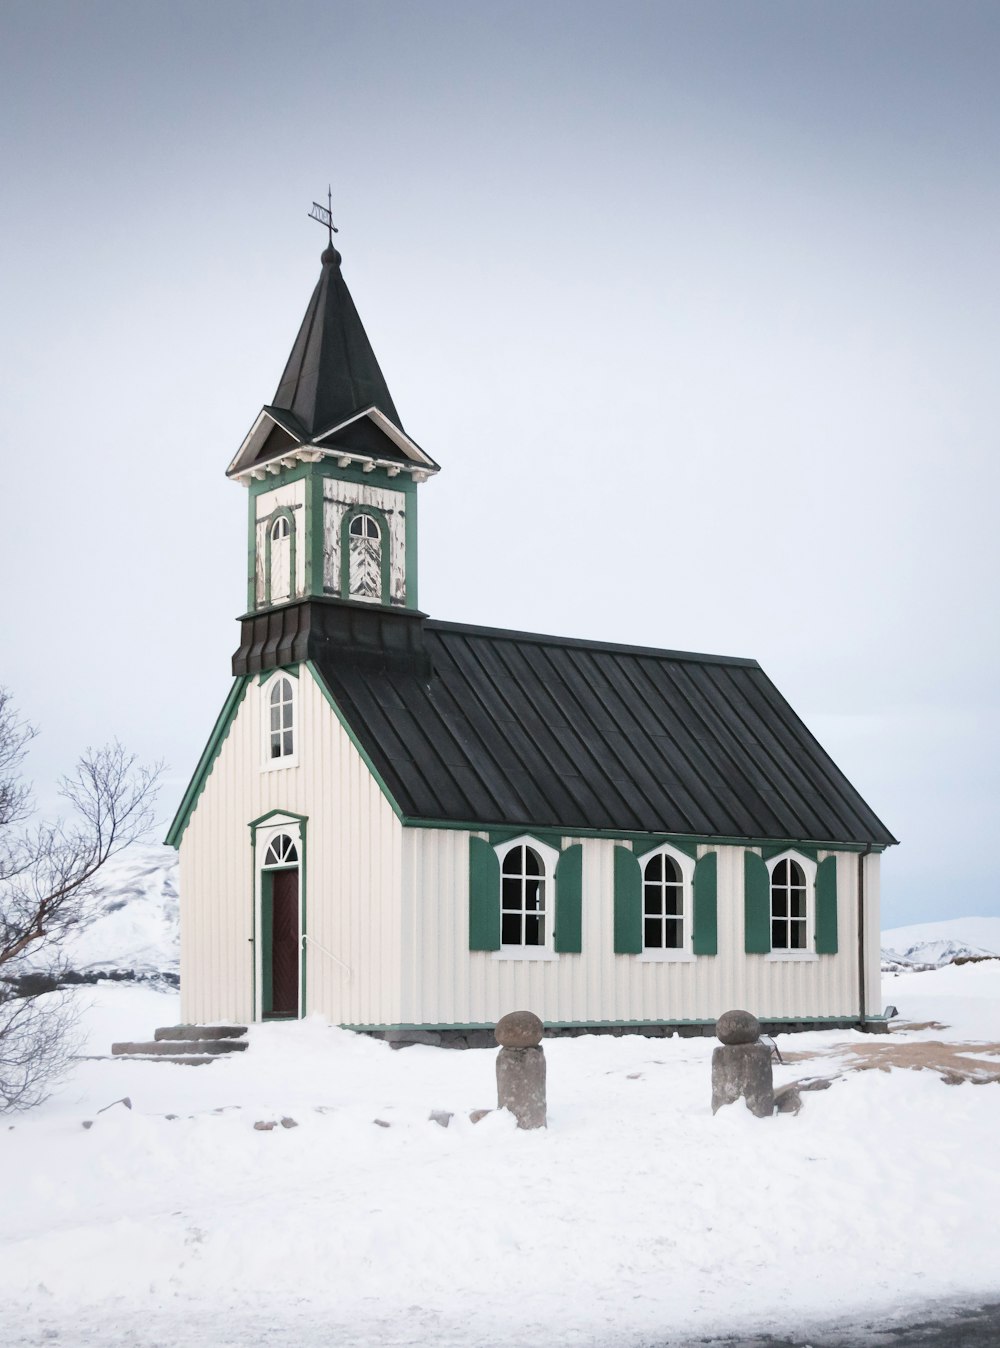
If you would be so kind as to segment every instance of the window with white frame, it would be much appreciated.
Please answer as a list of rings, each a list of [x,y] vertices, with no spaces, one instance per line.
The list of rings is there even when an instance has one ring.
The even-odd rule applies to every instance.
[[[281,675],[272,682],[267,699],[267,710],[268,718],[266,756],[271,765],[279,766],[295,757],[295,693],[292,679]]]
[[[695,860],[668,845],[662,845],[654,851],[638,858],[642,876],[642,924],[643,944],[642,957],[651,960],[682,960],[692,958],[693,879]]]
[[[673,856],[660,852],[648,859],[643,870],[643,942],[645,950],[680,950],[684,948],[685,907],[684,882],[680,867]]]
[[[771,950],[806,950],[808,933],[808,888],[803,868],[793,858],[784,858],[776,864],[771,874]]]
[[[501,946],[545,947],[546,943],[546,921],[547,886],[544,862],[537,851],[527,844],[518,844],[507,851],[501,862]]]
[[[814,948],[817,862],[806,855],[790,850],[767,861],[770,883],[770,919],[771,957],[775,959],[816,959]]]

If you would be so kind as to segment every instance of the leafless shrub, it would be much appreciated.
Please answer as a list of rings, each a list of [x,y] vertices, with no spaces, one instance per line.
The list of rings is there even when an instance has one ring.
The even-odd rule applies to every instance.
[[[98,891],[97,875],[109,859],[147,832],[152,823],[160,766],[144,767],[117,742],[83,754],[72,773],[60,781],[60,793],[73,811],[69,819],[31,824],[31,794],[21,777],[21,763],[36,730],[19,718],[7,692],[0,688],[0,1111],[30,1107],[45,1097],[66,1066],[73,1049],[73,1004],[61,994],[37,989],[55,987],[63,970],[61,948],[66,938],[89,914]]]

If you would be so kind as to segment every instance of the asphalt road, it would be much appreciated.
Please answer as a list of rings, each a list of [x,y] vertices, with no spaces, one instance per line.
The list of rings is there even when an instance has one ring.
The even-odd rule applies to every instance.
[[[838,1329],[819,1329],[790,1337],[783,1333],[765,1334],[749,1338],[738,1335],[698,1339],[684,1348],[1000,1348],[1000,1303],[985,1303],[980,1305],[948,1307],[910,1321],[860,1323]],[[662,1348],[681,1348],[681,1344],[669,1344]]]

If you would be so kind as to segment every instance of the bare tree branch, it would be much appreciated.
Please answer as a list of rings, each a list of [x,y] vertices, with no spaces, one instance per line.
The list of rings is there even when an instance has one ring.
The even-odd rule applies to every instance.
[[[30,812],[30,794],[18,771],[35,729],[19,720],[7,693],[0,689],[0,1110],[29,1107],[43,1097],[66,1064],[72,1003],[56,996],[23,993],[25,973],[41,974],[50,988],[58,983],[60,947],[68,935],[87,917],[98,890],[95,877],[108,860],[147,832],[152,823],[161,765],[143,766],[117,742],[85,753],[60,785],[60,793],[74,811],[69,819],[23,827]]]

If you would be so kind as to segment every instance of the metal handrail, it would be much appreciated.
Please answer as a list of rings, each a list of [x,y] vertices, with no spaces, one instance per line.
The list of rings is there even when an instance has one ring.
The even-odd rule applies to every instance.
[[[303,933],[302,938],[303,945],[307,940],[325,954],[335,963],[346,971],[349,979],[352,977],[352,971],[350,967],[308,933]]]

